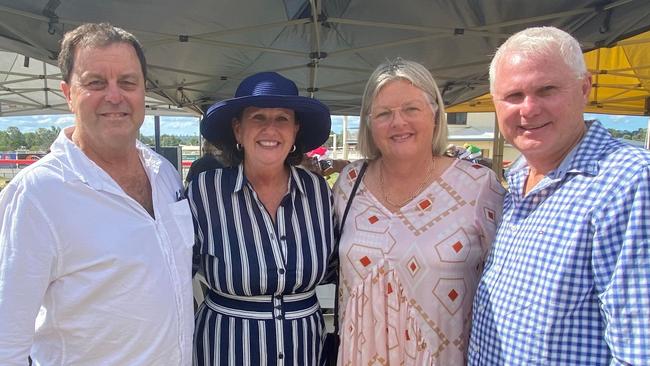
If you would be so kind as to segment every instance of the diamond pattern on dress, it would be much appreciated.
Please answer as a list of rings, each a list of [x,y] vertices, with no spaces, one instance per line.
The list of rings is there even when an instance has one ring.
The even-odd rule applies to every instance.
[[[457,164],[456,167],[461,171],[469,176],[470,179],[474,180],[478,180],[487,174],[489,170],[486,168],[479,164],[468,164],[462,163],[464,164]]]
[[[428,198],[421,200],[417,205],[417,206],[420,210],[424,211],[430,207],[432,206],[432,201]]]
[[[368,256],[364,256],[359,260],[361,264],[365,267],[366,267],[372,263],[372,262]]]
[[[452,315],[453,315],[462,307],[467,289],[463,278],[441,278],[438,282],[433,290],[433,293],[435,297],[446,310]]]
[[[419,271],[420,270],[420,266],[415,256],[414,255],[407,263],[407,268],[412,277],[415,277]]]
[[[383,236],[388,230],[390,225],[390,221],[384,213],[375,207],[370,207],[361,212],[352,214],[355,215],[353,219],[357,230],[359,230],[370,233],[376,233]]]
[[[449,292],[448,297],[453,301],[455,301],[458,296],[458,293],[454,290],[456,289],[453,289]]]
[[[348,173],[348,178],[352,181],[354,181],[356,178],[358,174],[356,169],[351,169]]]
[[[496,212],[493,210],[489,208],[485,207],[484,210],[485,215],[488,221],[494,224],[495,222],[496,224]]]
[[[439,256],[442,262],[453,263],[457,263],[464,262],[468,258],[470,251],[470,246],[462,243],[470,243],[469,237],[463,228],[460,228],[455,232],[435,245],[435,250]]]

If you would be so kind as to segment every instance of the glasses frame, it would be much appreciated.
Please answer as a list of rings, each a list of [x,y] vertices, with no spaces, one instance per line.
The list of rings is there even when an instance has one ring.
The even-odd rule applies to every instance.
[[[382,109],[378,114],[384,113],[390,111],[391,113],[390,117],[385,121],[378,121],[377,124],[386,124],[391,123],[394,121],[396,113],[395,111],[397,110],[403,120],[407,121],[411,121],[415,119],[405,115],[404,109],[413,106],[408,103],[419,102],[423,102],[418,100],[414,100],[405,103],[398,107],[388,108]],[[438,111],[438,107],[437,103],[428,100],[423,103],[430,106],[434,115],[434,120],[436,114]],[[376,119],[375,113],[370,112],[368,115],[368,121],[372,124]]]

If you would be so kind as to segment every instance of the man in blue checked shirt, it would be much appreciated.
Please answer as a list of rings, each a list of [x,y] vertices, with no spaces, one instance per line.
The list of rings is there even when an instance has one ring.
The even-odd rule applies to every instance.
[[[490,66],[490,84],[500,128],[507,140],[523,154],[508,172],[509,191],[504,202],[503,220],[498,232],[473,304],[473,325],[468,355],[470,365],[650,365],[650,153],[615,140],[598,121],[583,121],[583,111],[591,89],[591,83],[578,42],[568,34],[556,28],[529,28],[514,35],[499,48]]]

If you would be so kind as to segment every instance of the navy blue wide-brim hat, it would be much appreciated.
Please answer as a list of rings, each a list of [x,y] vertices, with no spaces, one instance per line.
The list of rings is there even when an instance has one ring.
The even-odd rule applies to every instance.
[[[328,140],[331,127],[331,119],[328,107],[316,99],[300,96],[296,84],[292,81],[274,72],[261,72],[248,77],[241,82],[236,91],[234,98],[221,101],[214,104],[210,107],[201,122],[200,129],[202,135],[209,141],[217,144],[233,139],[232,120],[244,109],[251,106],[262,108],[285,108],[294,110],[296,117],[300,124],[300,128],[296,138],[296,145],[300,144],[306,152],[320,146]]]

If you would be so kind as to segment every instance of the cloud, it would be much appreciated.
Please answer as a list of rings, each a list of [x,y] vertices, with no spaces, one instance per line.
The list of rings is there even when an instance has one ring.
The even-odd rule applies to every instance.
[[[331,130],[336,133],[341,133],[343,129],[343,116],[334,115],[336,116],[332,116],[332,125]],[[348,130],[354,130],[359,128],[359,116],[348,116],[347,126],[348,124]]]
[[[612,129],[627,131],[635,131],[641,128],[647,128],[648,124],[648,116],[636,116],[616,115],[594,114],[585,114],[585,119],[593,119],[598,120],[602,123],[604,127]]]
[[[160,133],[163,134],[183,136],[199,136],[199,119],[196,117],[172,116],[160,116]],[[146,116],[143,124],[140,130],[141,134],[148,136],[154,136],[154,116]]]
[[[70,126],[74,124],[74,116],[72,115],[60,115],[62,116],[57,116],[54,122],[54,125],[62,128],[65,127]]]

